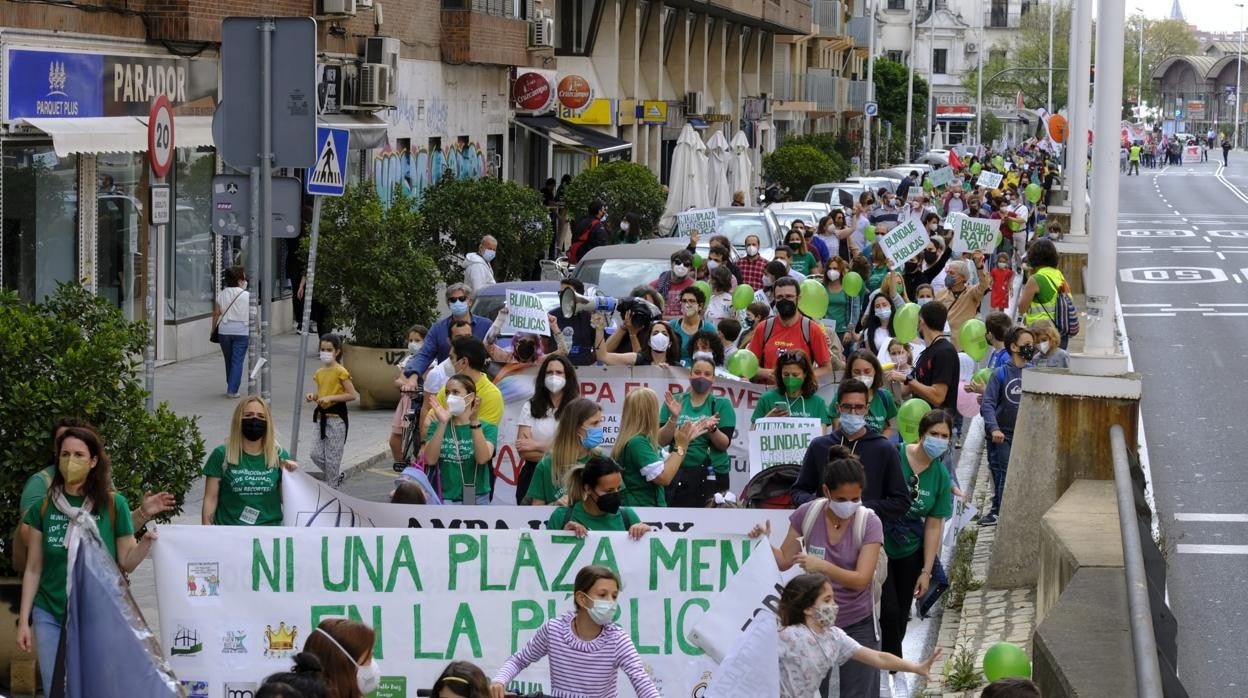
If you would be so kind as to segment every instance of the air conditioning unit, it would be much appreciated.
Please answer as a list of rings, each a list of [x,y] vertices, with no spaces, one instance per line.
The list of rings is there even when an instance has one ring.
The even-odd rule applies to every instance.
[[[352,16],[356,14],[356,0],[320,0],[321,11],[320,15],[350,15]]]
[[[705,102],[705,98],[703,92],[687,92],[685,102],[685,111],[686,115],[701,115],[706,113]]]
[[[969,54],[977,53],[979,49],[978,44],[971,42],[973,43],[965,43],[965,52]]]
[[[393,72],[397,72],[400,52],[400,40],[396,38],[375,36],[366,38],[363,62],[365,64],[379,64],[389,66]]]
[[[555,27],[553,18],[546,16],[544,12],[539,12],[537,16],[530,20],[529,45],[532,48],[554,48],[554,35]]]
[[[365,107],[392,107],[396,105],[396,100],[393,71],[389,65],[366,63],[360,68],[359,87],[359,105]]]

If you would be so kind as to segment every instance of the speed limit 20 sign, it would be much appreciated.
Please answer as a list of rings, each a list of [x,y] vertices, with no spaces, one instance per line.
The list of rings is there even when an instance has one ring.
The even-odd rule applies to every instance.
[[[171,103],[166,95],[160,95],[153,102],[149,116],[148,129],[148,150],[150,167],[156,177],[162,178],[167,175],[173,162],[174,142],[174,127]]]

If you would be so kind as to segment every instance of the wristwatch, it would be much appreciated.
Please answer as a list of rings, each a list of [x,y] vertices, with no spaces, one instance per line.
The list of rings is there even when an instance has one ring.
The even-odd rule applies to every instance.
[[[470,428],[475,430],[477,429],[481,429],[482,425],[481,423],[478,423],[474,424],[469,424]]]
[[[686,449],[682,447],[677,446],[673,446],[671,452],[675,454],[683,457],[686,453]]]

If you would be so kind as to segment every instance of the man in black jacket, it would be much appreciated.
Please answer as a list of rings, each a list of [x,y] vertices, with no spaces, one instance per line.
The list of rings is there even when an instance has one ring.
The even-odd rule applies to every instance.
[[[600,200],[593,200],[589,206],[587,215],[576,222],[572,229],[572,241],[567,252],[568,261],[573,264],[583,259],[586,254],[595,247],[609,244],[609,235],[604,225],[605,213],[605,204]]]
[[[909,490],[902,474],[898,449],[881,434],[865,424],[869,394],[867,385],[858,379],[848,379],[840,385],[837,397],[841,428],[811,441],[806,452],[799,475],[790,492],[795,506],[816,498],[824,477],[824,469],[828,463],[831,447],[839,445],[848,448],[863,464],[867,482],[862,497],[863,506],[872,509],[884,523],[900,520],[909,510],[911,502]]]

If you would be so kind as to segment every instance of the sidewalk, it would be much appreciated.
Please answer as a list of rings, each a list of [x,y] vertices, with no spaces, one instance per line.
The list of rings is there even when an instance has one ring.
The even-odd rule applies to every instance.
[[[206,356],[157,367],[156,375],[156,400],[167,402],[173,411],[182,416],[197,416],[207,453],[226,440],[236,401],[225,396],[224,361],[218,352]],[[344,451],[343,468],[348,478],[364,469],[390,463],[388,441],[393,410],[364,411],[353,408],[350,416],[348,440]],[[300,335],[292,333],[273,337],[271,345],[273,414],[280,444],[287,445],[291,431]],[[152,629],[160,638],[153,569],[151,562],[144,562],[131,577],[131,592]],[[318,433],[318,426],[311,421],[311,406],[305,404],[302,412],[297,459],[303,471],[319,473],[308,457]],[[201,477],[187,494],[181,513],[172,522],[179,524],[199,524],[204,485]],[[312,374],[319,366],[316,341],[310,337],[305,392],[313,389]]]

